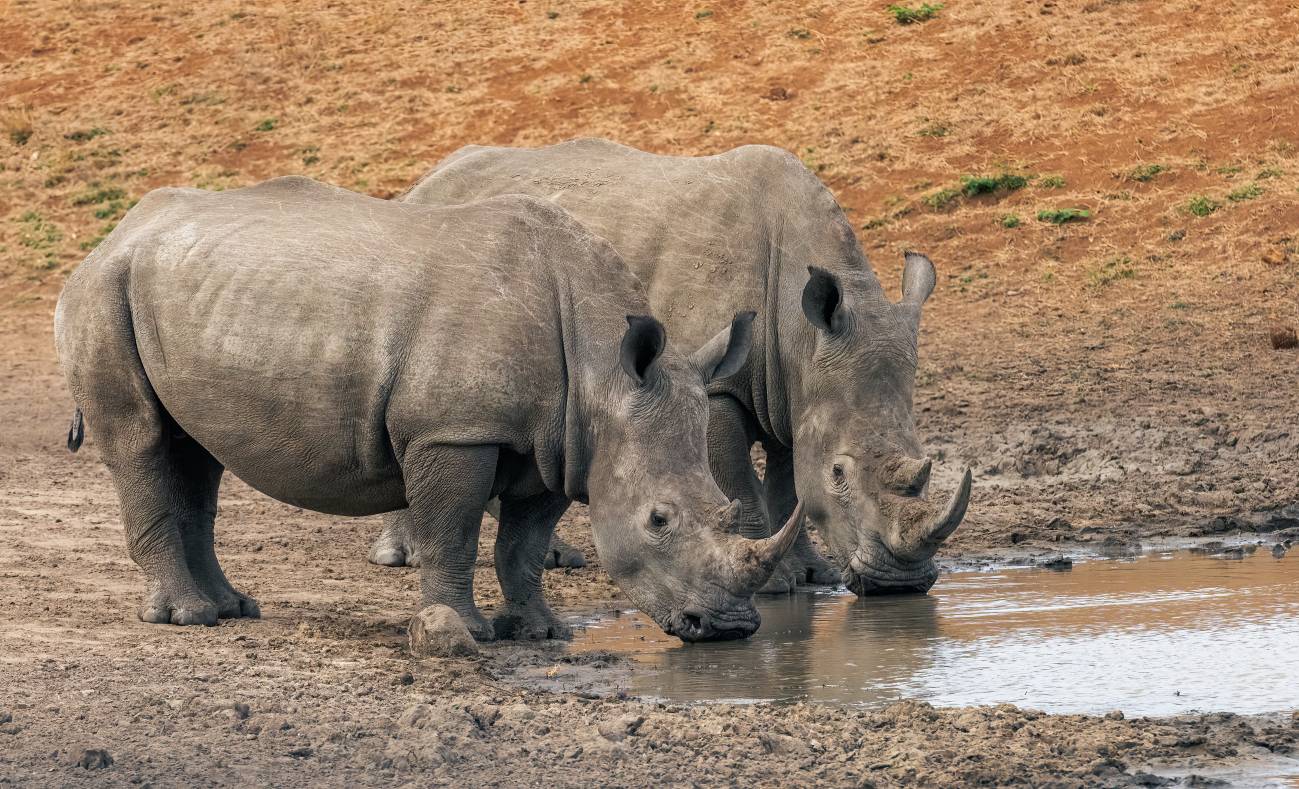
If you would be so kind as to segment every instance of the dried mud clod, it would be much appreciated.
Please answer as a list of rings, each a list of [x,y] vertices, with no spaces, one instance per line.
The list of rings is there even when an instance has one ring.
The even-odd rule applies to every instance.
[[[1294,327],[1282,325],[1276,325],[1271,329],[1270,338],[1272,348],[1278,350],[1291,349],[1299,347],[1299,338]]]

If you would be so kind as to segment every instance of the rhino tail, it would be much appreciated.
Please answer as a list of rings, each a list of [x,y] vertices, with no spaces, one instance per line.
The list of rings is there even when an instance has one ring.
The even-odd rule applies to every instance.
[[[67,447],[69,451],[73,453],[77,452],[84,440],[84,424],[83,413],[79,407],[75,409],[67,437]]]

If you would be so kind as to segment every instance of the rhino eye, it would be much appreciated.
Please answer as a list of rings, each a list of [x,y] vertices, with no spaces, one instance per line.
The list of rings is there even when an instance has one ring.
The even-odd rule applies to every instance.
[[[651,515],[649,521],[650,528],[655,531],[660,530],[666,527],[668,523],[668,517],[658,511],[654,511]]]
[[[841,464],[835,463],[832,468],[832,477],[836,483],[843,483],[845,476],[844,468]]]

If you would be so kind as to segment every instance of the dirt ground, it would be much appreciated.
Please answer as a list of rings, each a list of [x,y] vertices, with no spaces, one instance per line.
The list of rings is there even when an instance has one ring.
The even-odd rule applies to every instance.
[[[72,406],[56,369],[49,322],[62,279],[147,189],[177,183],[224,189],[295,171],[386,197],[463,143],[532,145],[595,134],[664,153],[709,153],[756,141],[796,150],[839,196],[883,281],[896,290],[902,248],[923,249],[937,262],[941,282],[926,308],[916,406],[920,431],[950,480],[962,461],[977,469],[970,515],[942,556],[948,562],[1126,548],[1151,539],[1295,534],[1299,526],[1299,350],[1273,350],[1268,335],[1299,320],[1299,5],[1133,0],[948,2],[931,21],[899,26],[879,3],[702,2],[687,4],[306,1],[288,4],[12,0],[0,4],[0,600],[0,780],[20,784],[533,784],[1130,785],[1154,762],[1202,770],[1296,750],[1299,718],[1214,715],[1152,721],[1045,715],[1009,707],[939,710],[911,702],[870,713],[793,705],[684,707],[518,689],[519,670],[625,671],[615,656],[566,657],[555,647],[492,646],[474,660],[412,660],[403,632],[417,596],[416,575],[363,562],[378,520],[330,518],[278,504],[229,479],[222,496],[217,548],[233,581],[260,599],[265,619],[200,630],[145,626],[133,618],[143,582],[125,553],[114,493],[91,438],[77,456],[61,448]],[[546,577],[553,603],[571,609],[616,600],[617,592],[596,564]],[[961,176],[1028,175],[1024,189],[964,196]],[[485,528],[478,592],[488,608],[495,599]],[[580,510],[560,528],[593,557]],[[1038,211],[1085,208],[1088,218],[1056,225]]]

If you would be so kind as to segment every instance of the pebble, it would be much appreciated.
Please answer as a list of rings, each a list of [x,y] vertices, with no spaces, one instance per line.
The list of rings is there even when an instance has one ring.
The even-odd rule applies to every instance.
[[[1107,720],[1120,721],[1125,719],[1124,713],[1120,710],[1114,710],[1105,714],[1104,718]]]

